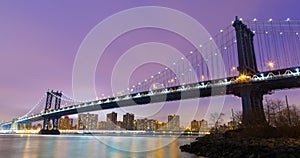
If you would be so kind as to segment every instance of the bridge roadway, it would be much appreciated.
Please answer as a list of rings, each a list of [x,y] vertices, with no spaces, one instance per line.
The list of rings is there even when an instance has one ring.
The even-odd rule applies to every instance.
[[[120,96],[113,98],[109,98],[83,103],[61,108],[57,110],[52,110],[46,113],[42,113],[27,117],[19,118],[14,122],[19,123],[26,123],[43,120],[44,117],[49,117],[69,115],[86,112],[108,109],[144,104],[161,102],[166,101],[172,101],[193,98],[207,97],[211,96],[224,95],[234,95],[239,96],[239,89],[243,87],[251,88],[255,88],[261,90],[264,94],[269,93],[274,90],[296,88],[300,88],[300,75],[298,67],[291,68],[271,71],[269,71],[250,76],[243,75],[201,82],[188,84],[183,86],[178,86],[137,93],[128,95]],[[2,124],[1,126],[11,125],[13,121]]]

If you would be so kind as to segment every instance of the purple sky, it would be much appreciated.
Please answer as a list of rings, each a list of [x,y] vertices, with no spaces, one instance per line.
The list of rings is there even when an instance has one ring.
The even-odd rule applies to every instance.
[[[104,19],[120,11],[131,8],[142,6],[161,6],[175,9],[185,13],[194,18],[206,28],[210,34],[214,34],[224,27],[229,25],[236,15],[245,19],[267,19],[271,18],[276,19],[300,19],[300,10],[299,12],[300,1],[296,0],[288,0],[284,1],[278,0],[257,0],[245,1],[237,0],[215,1],[193,0],[188,3],[183,1],[128,1],[124,2],[118,1],[92,1],[88,2],[60,1],[53,2],[39,1],[7,1],[0,1],[0,109],[0,120],[9,120],[15,117],[20,116],[27,112],[40,98],[47,89],[61,90],[67,94],[72,95],[72,74],[73,64],[76,54],[81,43],[87,34],[92,28]],[[97,94],[111,94],[110,85],[111,70],[118,59],[126,50],[135,45],[147,42],[160,42],[172,45],[178,49],[184,51],[188,51],[191,49],[189,44],[185,43],[178,36],[166,31],[152,29],[141,29],[127,33],[115,40],[105,51],[103,56],[98,64],[95,81]],[[160,66],[150,68],[146,65],[135,70],[132,75],[133,81],[143,80]],[[161,120],[166,121],[166,115],[176,112],[179,103],[168,103],[157,113],[153,117]],[[240,100],[233,96],[228,96],[225,102],[224,111],[229,119],[231,107],[237,110],[241,110]],[[276,98],[283,98],[285,94],[289,95],[291,104],[298,104],[297,99],[300,95],[299,91],[293,90],[274,94]],[[200,99],[199,108],[194,119],[202,119],[209,101],[208,99]],[[143,115],[143,113],[135,112],[139,115]],[[182,118],[183,122],[189,121]]]

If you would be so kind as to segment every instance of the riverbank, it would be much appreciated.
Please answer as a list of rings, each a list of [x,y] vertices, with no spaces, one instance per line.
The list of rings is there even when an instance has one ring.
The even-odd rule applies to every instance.
[[[192,153],[198,156],[202,156],[212,158],[217,158],[221,157],[226,158],[261,158],[268,158],[266,157],[275,158],[295,158],[300,157],[300,138],[282,137],[265,137],[241,136],[241,134],[237,132],[229,132],[222,134],[214,134],[208,135],[201,137],[196,138],[196,141],[186,145],[180,146],[181,151],[184,152]]]

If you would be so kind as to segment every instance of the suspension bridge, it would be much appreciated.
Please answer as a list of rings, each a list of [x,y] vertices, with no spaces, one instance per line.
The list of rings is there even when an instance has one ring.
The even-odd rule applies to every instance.
[[[8,122],[1,124],[2,128],[11,128],[15,124],[29,123],[43,120],[43,125],[42,134],[49,133],[55,134],[59,133],[58,128],[58,120],[61,116],[87,112],[100,110],[160,102],[223,95],[234,95],[242,98],[243,124],[250,124],[265,123],[265,118],[263,107],[263,95],[268,94],[275,90],[298,88],[300,87],[299,71],[300,65],[300,20],[284,19],[286,20],[260,20],[256,19],[250,20],[244,20],[236,18],[230,25],[219,31],[219,33],[193,49],[180,59],[174,62],[172,68],[166,67],[143,81],[129,87],[110,97],[89,101],[80,101],[66,95],[61,92],[49,90],[33,108],[25,115]],[[43,111],[32,114],[34,110],[44,104]],[[48,123],[52,121],[51,125]]]

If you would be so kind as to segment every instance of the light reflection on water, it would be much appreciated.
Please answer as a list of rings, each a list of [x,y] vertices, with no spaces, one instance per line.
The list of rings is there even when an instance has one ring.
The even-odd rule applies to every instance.
[[[163,158],[174,158],[178,157],[189,158],[197,157],[196,156],[186,153],[180,151],[179,146],[194,141],[194,137],[179,138],[168,136],[88,136],[66,135],[53,136],[29,135],[0,135],[0,157],[11,158],[50,158],[55,157],[68,158],[66,157],[75,158],[79,157],[100,158],[108,158],[112,157],[117,158],[148,158],[152,157]]]

